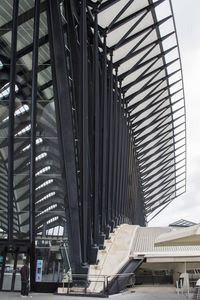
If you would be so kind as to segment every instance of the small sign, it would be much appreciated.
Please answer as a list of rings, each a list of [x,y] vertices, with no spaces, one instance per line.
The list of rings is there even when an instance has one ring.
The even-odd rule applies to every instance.
[[[43,264],[43,260],[37,260],[36,267],[36,282],[41,282],[42,280],[42,272]]]
[[[0,268],[3,264],[3,256],[0,256]]]

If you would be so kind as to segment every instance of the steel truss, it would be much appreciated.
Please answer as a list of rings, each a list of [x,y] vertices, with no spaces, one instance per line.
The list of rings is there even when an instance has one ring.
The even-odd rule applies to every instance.
[[[16,239],[30,239],[33,251],[36,237],[56,228],[69,238],[70,259],[74,273],[87,272],[88,264],[96,263],[98,249],[103,247],[104,241],[117,226],[123,223],[145,225],[147,221],[154,217],[174,199],[185,191],[186,162],[185,153],[185,111],[181,64],[171,4],[168,0],[127,0],[115,1],[33,0],[28,3],[24,0],[7,0],[1,9],[0,34],[1,43],[0,54],[0,184],[0,227],[2,235],[11,243]],[[163,17],[163,7],[170,13]]]

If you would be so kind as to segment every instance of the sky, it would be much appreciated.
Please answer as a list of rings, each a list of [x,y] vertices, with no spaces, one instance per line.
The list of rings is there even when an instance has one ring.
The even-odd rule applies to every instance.
[[[173,222],[183,219],[198,223],[200,223],[200,89],[199,91],[200,83],[200,19],[199,15],[200,9],[200,0],[172,0],[172,4],[174,12],[182,63],[185,95],[186,111],[187,148],[187,172],[186,193],[185,193],[177,198],[165,209],[147,225],[151,226],[166,226]]]

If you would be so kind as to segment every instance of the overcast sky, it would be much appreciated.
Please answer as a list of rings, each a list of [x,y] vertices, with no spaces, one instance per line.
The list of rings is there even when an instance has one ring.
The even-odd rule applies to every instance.
[[[195,222],[200,223],[200,15],[200,0],[172,0],[172,2],[177,30],[182,62],[185,90],[187,139],[187,192],[176,199],[162,212],[149,223],[149,226],[165,226],[180,219],[184,219]]]

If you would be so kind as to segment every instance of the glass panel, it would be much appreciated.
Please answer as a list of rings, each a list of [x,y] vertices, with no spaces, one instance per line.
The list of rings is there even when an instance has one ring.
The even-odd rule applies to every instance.
[[[12,279],[13,275],[14,263],[15,254],[13,253],[7,253],[6,258],[5,268],[4,273],[3,284],[2,289],[5,290],[11,290]]]
[[[59,240],[52,239],[52,231],[50,236],[48,239],[48,231],[45,239],[41,237],[41,239],[38,238],[36,249],[36,282],[61,282],[62,280],[63,273],[68,272],[70,268],[68,256],[68,247],[66,241],[64,247]],[[61,231],[62,234],[62,228],[56,227],[55,226],[54,231]]]
[[[22,267],[24,262],[27,258],[26,253],[18,253],[17,259],[17,263],[15,271],[15,278],[14,287],[14,291],[18,291],[21,290],[21,276],[20,272],[21,268]],[[30,266],[28,264],[28,266],[30,270]]]
[[[48,43],[40,47],[39,52],[39,62],[43,67],[38,74],[38,80],[41,92],[37,102],[36,133],[36,167],[35,180],[36,184],[35,193],[35,201],[36,243],[36,282],[57,282],[62,280],[63,266],[63,260],[60,247],[63,236],[66,236],[66,231],[64,229],[66,221],[64,203],[65,196],[64,192],[61,165],[61,159],[57,129],[57,122],[55,108],[54,96],[52,84],[52,76],[50,64],[46,63],[49,59],[49,47]]]
[[[2,271],[4,260],[5,253],[4,250],[0,249],[0,283],[1,281]]]
[[[17,248],[12,252],[7,253],[6,258],[5,267],[3,277],[3,281],[2,290],[6,290],[11,291],[11,290],[20,291],[21,287],[21,279],[20,270],[23,265],[25,259],[26,261],[27,257],[26,253],[19,253],[19,248]],[[0,251],[0,270],[1,270],[5,254],[4,250]],[[0,274],[1,276],[1,271]]]

